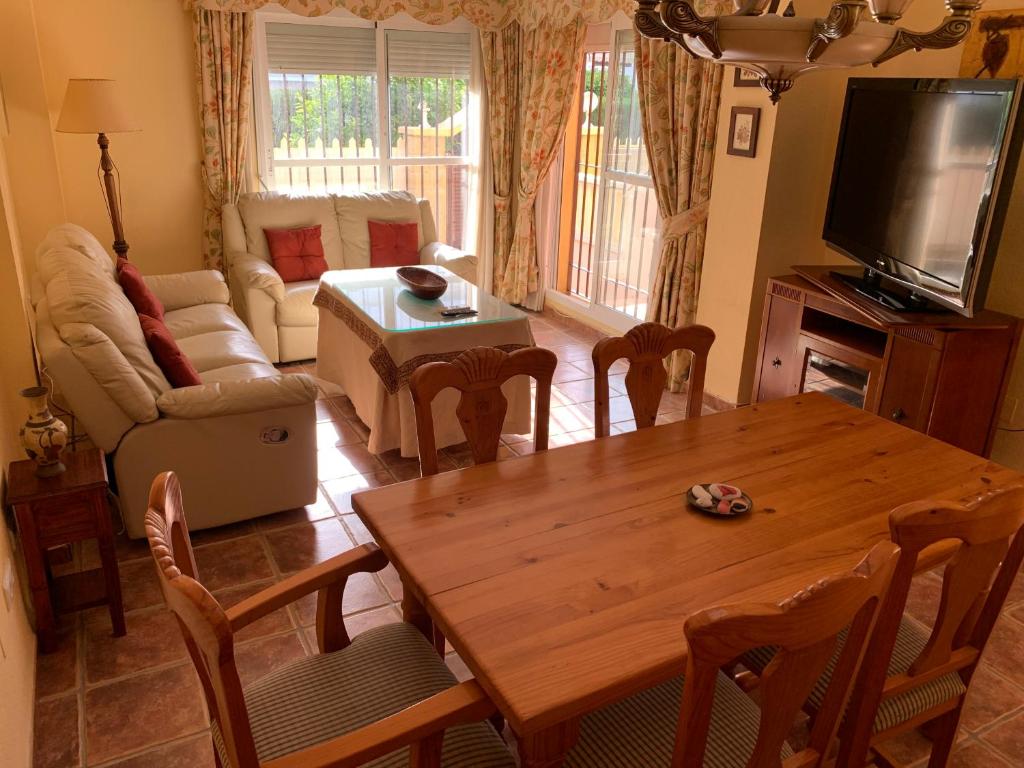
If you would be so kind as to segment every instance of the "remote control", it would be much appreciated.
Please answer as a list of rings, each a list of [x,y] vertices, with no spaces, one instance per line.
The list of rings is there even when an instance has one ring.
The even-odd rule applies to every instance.
[[[445,317],[455,317],[467,315],[476,315],[478,311],[467,306],[461,307],[453,307],[447,308],[441,311],[440,314]]]

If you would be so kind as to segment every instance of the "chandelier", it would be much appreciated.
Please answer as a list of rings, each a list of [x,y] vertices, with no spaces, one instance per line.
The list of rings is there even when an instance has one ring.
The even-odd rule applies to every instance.
[[[817,69],[857,67],[869,63],[876,66],[909,50],[950,48],[962,41],[971,28],[971,17],[981,6],[980,0],[946,0],[947,15],[936,29],[923,33],[912,32],[895,26],[912,0],[834,0],[825,19],[793,16],[791,3],[782,14],[780,0],[732,0],[736,11],[730,15],[703,17],[694,9],[693,0],[639,0],[634,23],[644,37],[673,41],[693,56],[731,64],[756,74],[774,103],[791,88],[796,77]]]

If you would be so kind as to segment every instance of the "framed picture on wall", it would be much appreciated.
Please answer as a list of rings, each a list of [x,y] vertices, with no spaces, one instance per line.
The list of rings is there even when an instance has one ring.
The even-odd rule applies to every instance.
[[[758,87],[760,84],[759,76],[755,73],[736,67],[734,70],[734,76],[733,83],[734,87]]]
[[[731,113],[727,154],[755,158],[758,134],[760,108],[750,107],[733,107]]]

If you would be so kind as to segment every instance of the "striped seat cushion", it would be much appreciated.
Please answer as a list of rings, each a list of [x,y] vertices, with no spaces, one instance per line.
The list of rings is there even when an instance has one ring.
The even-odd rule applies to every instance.
[[[679,720],[684,677],[678,677],[586,716],[582,721],[579,740],[565,760],[565,768],[656,768],[670,765]],[[761,713],[757,705],[725,675],[719,672],[704,762],[705,768],[745,768],[756,741]],[[784,744],[780,755],[784,759],[794,754],[788,744]]]
[[[937,705],[966,693],[966,687],[957,673],[951,673],[883,701],[880,706],[873,727],[874,734],[887,730]],[[928,641],[930,632],[912,619],[903,616],[887,672],[888,677],[905,673],[921,653]],[[845,632],[840,636],[836,651],[808,698],[808,709],[815,712],[820,708],[845,638]],[[750,651],[743,658],[741,663],[759,675],[774,656],[775,648],[763,647]]]
[[[455,677],[420,632],[404,621],[375,628],[357,636],[349,647],[337,652],[305,658],[282,668],[248,686],[244,693],[257,753],[262,763],[354,731],[457,684]],[[515,768],[514,758],[492,726],[485,722],[451,728],[445,732],[442,760],[444,768]],[[408,747],[366,764],[375,768],[408,768]],[[223,757],[221,734],[215,722],[212,737]]]

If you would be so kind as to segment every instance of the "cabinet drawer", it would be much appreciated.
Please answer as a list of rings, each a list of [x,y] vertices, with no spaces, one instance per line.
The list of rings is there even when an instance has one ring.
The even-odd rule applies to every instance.
[[[73,497],[65,497],[51,501],[38,501],[33,504],[33,512],[40,546],[46,548],[57,545],[96,537],[97,533],[95,503],[90,495],[82,495]]]

